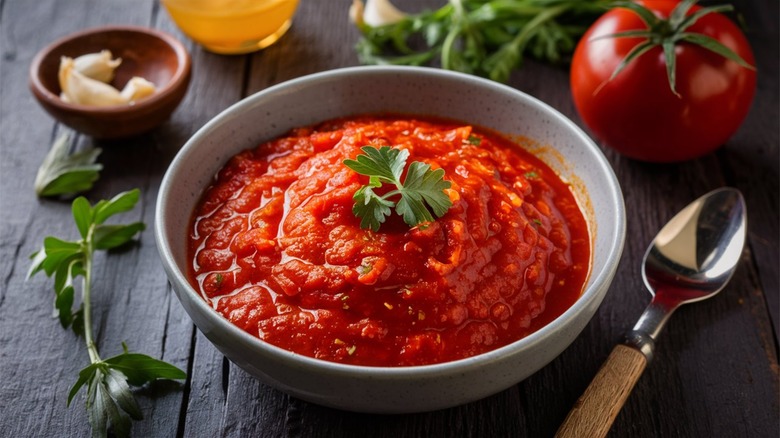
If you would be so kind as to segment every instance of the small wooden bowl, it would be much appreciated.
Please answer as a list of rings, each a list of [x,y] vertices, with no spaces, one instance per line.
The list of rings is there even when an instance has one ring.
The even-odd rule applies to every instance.
[[[101,139],[111,139],[128,137],[148,131],[165,121],[183,99],[190,81],[191,61],[188,52],[180,42],[168,34],[148,28],[132,26],[108,26],[84,30],[59,39],[38,53],[31,63],[29,85],[34,96],[48,113],[64,124],[82,133]],[[110,85],[121,90],[131,77],[140,76],[154,83],[157,89],[153,95],[132,104],[103,107],[97,107],[67,103],[59,97],[61,91],[58,78],[61,56],[76,57],[109,49],[114,57],[123,59]]]

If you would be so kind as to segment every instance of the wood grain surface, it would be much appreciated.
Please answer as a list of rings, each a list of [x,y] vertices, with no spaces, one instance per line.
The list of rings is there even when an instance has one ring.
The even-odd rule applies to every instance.
[[[748,246],[732,282],[716,298],[678,310],[660,337],[654,362],[648,366],[615,421],[609,437],[777,437],[780,432],[778,368],[778,338],[780,318],[779,246],[780,162],[778,70],[778,2],[773,0],[735,0],[758,60],[759,87],[751,112],[739,132],[714,155],[682,164],[657,165],[634,162],[603,148],[625,194],[629,238],[614,283],[594,319],[563,354],[531,377],[506,391],[467,405],[425,414],[384,416],[348,413],[306,403],[263,385],[226,360],[193,325],[170,289],[160,263],[151,228],[142,234],[139,244],[115,253],[99,255],[95,264],[94,321],[97,340],[104,358],[120,352],[122,340],[133,350],[161,358],[188,371],[186,382],[157,382],[136,392],[145,419],[133,424],[134,437],[398,437],[551,437],[625,331],[632,326],[650,299],[640,279],[640,262],[646,247],[663,224],[687,203],[710,190],[729,184],[744,191],[749,217]],[[79,136],[77,147],[92,145],[103,148],[101,179],[87,197],[94,201],[137,186],[142,192],[142,204],[124,217],[152,224],[159,183],[173,156],[198,128],[230,105],[266,87],[310,73],[359,64],[353,49],[359,33],[348,23],[347,10],[352,0],[302,0],[291,30],[277,44],[261,52],[242,56],[223,56],[207,53],[179,32],[157,0],[0,0],[0,379],[0,437],[90,436],[82,393],[66,408],[67,391],[88,359],[81,339],[62,329],[52,315],[52,282],[41,275],[26,281],[29,258],[47,235],[75,238],[68,202],[36,199],[32,188],[35,171],[61,129],[36,103],[27,87],[28,68],[35,53],[53,40],[80,29],[106,24],[130,24],[152,27],[172,33],[187,44],[193,59],[192,83],[184,101],[168,122],[148,134],[122,141],[102,142]],[[509,84],[545,101],[582,126],[569,94],[567,69],[527,61]],[[413,11],[440,6],[444,0],[395,0],[400,8]]]

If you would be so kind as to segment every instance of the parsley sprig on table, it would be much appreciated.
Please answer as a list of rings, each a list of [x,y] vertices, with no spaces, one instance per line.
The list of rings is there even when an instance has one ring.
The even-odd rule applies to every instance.
[[[122,342],[123,353],[107,359],[101,359],[93,335],[91,320],[91,302],[93,254],[96,250],[107,250],[124,245],[146,227],[143,222],[125,224],[104,224],[106,220],[116,214],[131,210],[139,200],[140,192],[136,189],[122,193],[109,200],[102,200],[93,206],[83,197],[76,198],[72,204],[72,214],[81,239],[74,241],[67,241],[51,236],[45,238],[42,249],[33,254],[28,278],[42,271],[49,277],[54,276],[55,311],[63,328],[71,327],[78,334],[84,337],[90,361],[89,365],[80,371],[79,375],[68,396],[68,405],[83,386],[87,386],[86,406],[93,436],[106,436],[109,424],[117,436],[128,436],[130,429],[130,419],[141,419],[142,415],[128,384],[139,386],[159,378],[170,379],[186,379],[185,373],[177,367],[145,355],[128,352],[127,346]],[[81,290],[82,294],[81,305],[74,312],[74,296],[78,277],[82,277]]]
[[[417,161],[410,163],[405,180],[401,182],[401,177],[406,165],[409,154],[408,150],[383,146],[379,148],[365,146],[360,149],[365,153],[357,156],[355,160],[344,160],[345,165],[359,174],[369,176],[369,184],[362,186],[354,195],[353,213],[361,219],[360,227],[378,231],[381,225],[392,212],[393,206],[396,213],[402,216],[407,225],[412,226],[435,220],[433,216],[442,217],[453,204],[444,191],[450,187],[451,183],[443,179],[444,169],[431,170],[430,165]],[[393,184],[396,188],[381,196],[373,190],[382,187],[383,183]],[[400,195],[397,202],[390,199]],[[428,208],[433,209],[433,215]]]
[[[501,82],[507,82],[512,71],[520,66],[524,55],[555,64],[567,61],[577,42],[591,24],[603,13],[612,0],[449,0],[447,4],[439,9],[408,16],[394,23],[380,26],[371,26],[365,23],[357,23],[362,35],[356,47],[359,58],[365,64],[424,65],[437,61],[442,68],[483,76]]]

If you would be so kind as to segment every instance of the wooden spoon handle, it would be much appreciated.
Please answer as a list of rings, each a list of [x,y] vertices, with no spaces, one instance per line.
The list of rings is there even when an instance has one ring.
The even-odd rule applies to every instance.
[[[556,433],[557,438],[605,437],[615,419],[647,364],[645,356],[637,349],[624,345],[617,345],[583,394],[578,400]]]

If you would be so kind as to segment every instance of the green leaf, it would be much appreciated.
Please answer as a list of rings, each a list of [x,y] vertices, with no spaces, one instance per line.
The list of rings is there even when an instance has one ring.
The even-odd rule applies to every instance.
[[[121,409],[129,414],[132,419],[139,420],[144,418],[133,396],[127,383],[127,378],[122,372],[115,369],[110,369],[104,378],[109,393],[112,398]]]
[[[67,197],[90,190],[99,178],[99,171],[102,170],[102,165],[96,164],[91,166],[69,171],[58,176],[50,182],[46,183],[45,187],[36,190],[37,195],[41,197],[62,196]]]
[[[405,193],[398,202],[396,208],[396,212],[402,216],[406,224],[412,227],[422,223],[433,221],[433,217],[424,204],[421,197],[415,193],[411,192],[409,193]]]
[[[71,286],[66,286],[61,292],[56,295],[55,303],[55,307],[57,311],[60,322],[63,328],[68,328],[72,322],[73,318],[72,307],[74,299],[74,288]]]
[[[44,249],[46,257],[41,264],[48,277],[57,271],[60,265],[75,256],[83,255],[83,248],[81,244],[77,242],[64,241],[55,237],[48,236],[44,240]]]
[[[113,398],[112,398],[105,380],[105,376],[101,371],[97,371],[91,385],[90,390],[91,397],[88,398],[87,405],[90,423],[92,427],[92,437],[106,437],[109,423],[113,431],[116,436],[123,437],[129,436],[130,430],[130,418],[119,410]]]
[[[103,361],[111,368],[120,371],[126,376],[128,383],[135,386],[139,386],[157,379],[186,379],[186,373],[178,368],[170,364],[143,354],[135,353],[123,353]]]
[[[93,209],[94,213],[93,222],[98,225],[106,221],[105,220],[114,215],[119,213],[128,211],[134,208],[140,197],[140,192],[137,188],[129,191],[123,192],[113,197],[111,200],[98,202]]]
[[[37,273],[43,270],[43,262],[46,260],[47,256],[45,248],[41,248],[41,249],[32,254],[31,254],[30,258],[32,261],[27,274],[26,278],[29,279]]]
[[[79,373],[79,377],[75,384],[71,387],[67,401],[67,406],[69,406],[72,400],[78,392],[81,387],[85,384],[93,379],[95,372],[103,365],[100,363],[94,363],[82,369]]]
[[[76,256],[64,263],[62,263],[55,274],[55,309],[58,315],[62,328],[67,328],[72,324],[74,316],[72,309],[74,298],[74,280],[79,275],[83,275],[82,261],[81,258]]]
[[[77,197],[72,203],[72,213],[75,223],[82,238],[86,238],[91,224],[93,211],[88,201],[83,197]]]
[[[435,215],[439,217],[445,214],[452,205],[451,199],[443,191],[451,187],[451,182],[443,180],[444,173],[444,169],[438,169],[434,171],[430,171],[430,165],[420,162],[413,162],[410,166],[404,184],[404,188],[402,194],[409,192],[419,195],[433,210]]]
[[[69,286],[72,287],[75,279],[78,275],[83,275],[83,266],[82,268],[83,259],[82,254],[79,253],[61,263],[55,273],[55,278],[54,287],[55,293],[59,293],[64,288]]]
[[[357,155],[356,160],[344,159],[344,164],[354,171],[362,175],[378,177],[386,182],[395,183],[399,182],[402,173],[409,155],[408,150],[402,149],[395,149],[388,146],[383,146],[379,149],[369,146],[364,146],[361,149],[365,155]]]
[[[492,80],[499,82],[507,82],[512,70],[519,65],[521,57],[519,48],[514,41],[510,41],[502,46],[485,60],[483,64],[484,70],[488,73],[488,77]]]
[[[78,336],[84,336],[84,310],[82,305],[77,311],[73,313],[73,319],[72,317],[71,327],[74,333]]]
[[[94,247],[102,250],[116,248],[130,241],[135,234],[145,229],[145,224],[142,222],[137,222],[125,225],[100,225],[95,228],[93,233]]]
[[[107,405],[105,406],[106,402],[110,402],[110,398],[105,394],[102,383],[102,376],[98,370],[89,383],[87,399],[86,403],[88,416],[88,420],[90,424],[93,438],[102,437],[107,437],[108,421],[109,414]]]
[[[451,183],[443,180],[444,170],[430,171],[430,165],[420,162],[414,162],[410,165],[404,183],[399,182],[410,153],[404,149],[396,149],[386,146],[379,148],[366,146],[361,149],[365,155],[358,155],[355,160],[344,160],[344,164],[358,173],[369,176],[369,184],[358,189],[353,196],[353,214],[361,219],[361,228],[377,231],[387,216],[391,215],[391,208],[395,206],[396,213],[402,216],[405,222],[410,226],[435,220],[425,204],[427,203],[439,217],[449,209],[451,202],[444,190],[450,187]],[[394,184],[396,189],[381,196],[375,193],[373,189],[381,187],[383,182]],[[387,198],[401,194],[401,199],[396,203]]]
[[[367,185],[356,191],[353,197],[355,202],[353,206],[353,214],[361,219],[360,227],[364,229],[370,229],[376,232],[384,221],[391,213],[391,208],[395,206],[394,202],[383,199],[374,193],[371,185]]]
[[[99,149],[89,149],[73,154],[69,154],[71,142],[69,134],[62,134],[54,143],[38,170],[34,184],[35,192],[39,196],[73,195],[90,189],[98,178],[103,166],[95,161],[102,150]]]

